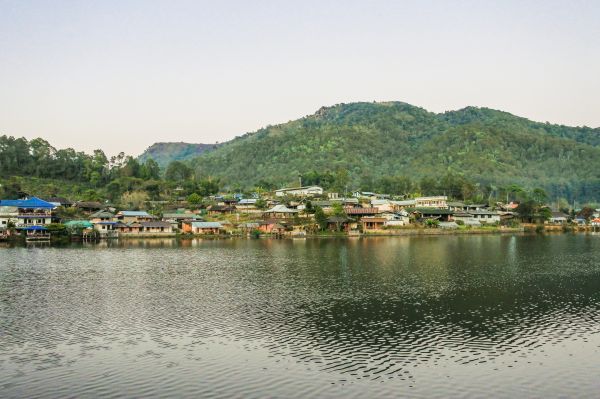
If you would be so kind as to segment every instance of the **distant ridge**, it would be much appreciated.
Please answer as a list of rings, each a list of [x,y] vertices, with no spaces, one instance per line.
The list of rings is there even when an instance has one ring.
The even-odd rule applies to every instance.
[[[508,113],[487,108],[469,107],[437,114],[403,102],[361,102],[323,107],[315,113],[290,122],[271,126],[240,136],[194,158],[189,162],[199,173],[219,178],[224,183],[236,187],[252,187],[260,182],[279,186],[297,183],[299,175],[315,172],[343,170],[349,173],[348,187],[368,187],[371,182],[386,176],[406,176],[415,181],[424,178],[439,179],[450,172],[482,185],[503,185],[518,184],[524,187],[543,187],[554,197],[600,198],[600,128],[574,127],[531,121]]]

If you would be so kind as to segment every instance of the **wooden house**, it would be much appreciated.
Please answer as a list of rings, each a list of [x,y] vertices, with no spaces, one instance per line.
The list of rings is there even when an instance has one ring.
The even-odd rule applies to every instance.
[[[172,225],[168,222],[162,221],[150,221],[146,222],[141,222],[142,230],[143,234],[153,234],[151,235],[158,234],[156,235],[165,234],[173,234],[173,229]]]
[[[212,205],[208,207],[207,208],[207,212],[209,215],[230,214],[234,213],[235,209],[236,209],[235,206],[225,205]]]
[[[275,206],[263,212],[263,218],[277,218],[286,219],[291,218],[298,214],[299,211],[295,209],[291,209],[284,205],[275,205]]]
[[[187,233],[196,234],[209,234],[214,235],[223,233],[224,231],[223,225],[219,222],[199,222],[193,221],[189,222],[183,222],[183,231]]]
[[[125,210],[117,213],[116,218],[123,223],[130,223],[137,222],[137,223],[153,221],[158,218],[155,216],[151,215],[144,211],[135,211]]]
[[[103,210],[92,213],[89,217],[89,220],[93,223],[106,222],[110,222],[114,221],[115,217],[113,213]]]
[[[384,227],[387,220],[386,218],[382,217],[365,216],[360,219],[360,223],[362,226],[362,230],[365,231],[380,230]]]
[[[283,234],[286,230],[285,226],[282,224],[276,219],[269,219],[259,223],[259,225],[258,230],[266,234]]]

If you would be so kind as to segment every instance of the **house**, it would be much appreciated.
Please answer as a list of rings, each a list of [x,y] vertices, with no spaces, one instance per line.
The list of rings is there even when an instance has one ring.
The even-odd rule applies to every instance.
[[[291,209],[284,205],[275,205],[275,206],[263,212],[263,218],[291,218],[298,214],[299,210]]]
[[[136,235],[140,234],[143,230],[143,225],[142,227],[141,223],[135,222],[127,223],[119,222],[113,227],[122,235]]]
[[[344,210],[345,213],[350,216],[354,216],[358,217],[365,216],[374,216],[380,213],[378,208],[370,207],[365,208],[361,207],[345,207]]]
[[[547,223],[554,224],[565,224],[569,221],[569,216],[564,213],[559,211],[560,212],[553,212],[552,211],[551,216],[548,220]]]
[[[467,210],[465,204],[461,202],[448,202],[447,205],[448,205],[448,209],[458,212],[459,211],[465,211]]]
[[[147,221],[145,222],[140,222],[142,228],[141,232],[144,234],[153,235],[162,235],[160,234],[168,235],[173,234],[173,228],[171,223],[163,221]]]
[[[102,210],[90,214],[89,219],[92,223],[107,222],[111,222],[115,218],[114,214],[108,211]]]
[[[406,209],[414,215],[416,219],[424,220],[428,219],[439,220],[440,222],[444,221],[445,222],[449,221],[451,216],[453,212],[446,208],[445,209],[437,208],[418,208],[414,209]]]
[[[461,202],[448,202],[448,209],[459,212],[462,211],[466,212],[478,210],[483,210],[489,206],[486,204],[465,204]]]
[[[457,210],[451,209],[454,207],[449,204],[449,210],[450,208],[453,212],[451,216],[452,221],[458,222],[459,221],[465,224],[468,224],[474,221],[475,221],[472,214],[468,212],[463,211],[461,206],[459,211],[455,211]]]
[[[337,198],[331,199],[332,203],[339,202],[345,207],[356,207],[360,206],[359,200],[358,198],[350,197],[346,197],[344,198]]]
[[[394,207],[395,210],[407,209],[408,208],[413,208],[416,206],[416,202],[413,198],[409,200],[394,200],[390,201]]]
[[[410,219],[407,212],[402,211],[401,213],[382,213],[381,216],[386,219],[385,226],[391,226],[389,227],[400,226],[405,226],[410,224]]]
[[[392,201],[385,199],[372,199],[371,202],[371,206],[378,209],[381,212],[392,212],[398,208],[393,204],[393,202]]]
[[[203,220],[201,216],[197,214],[193,213],[189,213],[164,213],[162,219],[163,221],[171,224],[173,228],[181,229],[183,221],[201,221]]]
[[[501,221],[501,217],[499,213],[494,211],[480,210],[473,210],[469,212],[473,217],[473,219],[477,220],[483,224],[489,224],[498,223]]]
[[[360,223],[362,226],[362,230],[364,231],[381,230],[385,225],[388,219],[381,217],[365,216],[360,219]]]
[[[189,222],[183,222],[183,231],[187,233],[196,234],[219,234],[223,232],[224,228],[220,222],[201,222],[193,221]]]
[[[77,201],[73,206],[82,210],[85,212],[92,212],[100,210],[105,208],[105,206],[99,202],[93,201]]]
[[[56,206],[48,202],[35,197],[28,197],[30,198],[15,200],[0,200],[0,227],[7,228],[9,224],[13,223],[18,230],[29,226],[44,226],[52,223],[52,211]]]
[[[257,213],[261,212],[256,206],[258,199],[253,198],[251,199],[240,199],[236,205],[236,209],[241,212],[244,213]]]
[[[63,197],[51,197],[46,199],[46,201],[58,207],[60,206],[66,208],[72,207],[74,203],[71,201]]]
[[[268,234],[283,234],[286,230],[285,226],[275,219],[269,219],[271,220],[266,220],[259,223],[259,225],[258,230],[263,233]]]
[[[230,214],[234,212],[236,208],[234,207],[236,206],[222,205],[212,205],[208,207],[207,208],[207,212],[209,215]]]
[[[594,227],[600,227],[600,218],[595,218],[590,221],[590,225]]]
[[[238,225],[238,228],[244,233],[249,233],[251,232],[259,229],[260,223],[258,222],[249,222],[245,223],[242,223]]]
[[[278,197],[291,196],[298,196],[302,197],[311,196],[318,196],[322,195],[324,191],[321,187],[317,186],[304,186],[306,187],[290,188],[283,188],[275,191],[275,195]]]
[[[238,200],[234,198],[219,198],[217,204],[217,205],[224,206],[235,207],[235,206],[238,202]]]
[[[428,197],[419,197],[415,198],[415,208],[448,208],[447,201],[447,196],[430,196]]]
[[[338,232],[342,231],[347,232],[351,229],[351,225],[354,221],[353,219],[343,216],[332,216],[327,219],[327,230]]]
[[[147,213],[146,211],[134,211],[124,210],[126,211],[121,211],[116,214],[116,218],[123,223],[128,224],[126,223],[139,222],[137,223],[152,221],[156,219],[156,217]]]
[[[119,222],[111,221],[101,221],[97,222],[93,225],[93,229],[98,232],[101,238],[117,238],[119,231],[117,227],[119,224]]]

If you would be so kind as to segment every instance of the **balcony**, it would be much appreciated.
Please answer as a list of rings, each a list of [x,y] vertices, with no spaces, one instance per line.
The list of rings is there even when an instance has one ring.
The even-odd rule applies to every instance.
[[[19,218],[36,218],[34,217],[43,218],[50,218],[52,217],[51,212],[19,212],[18,215]]]

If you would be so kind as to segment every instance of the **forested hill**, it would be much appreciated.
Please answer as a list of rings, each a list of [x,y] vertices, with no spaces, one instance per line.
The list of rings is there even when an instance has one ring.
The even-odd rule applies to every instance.
[[[139,161],[143,163],[148,159],[153,159],[163,168],[167,166],[170,162],[175,160],[182,161],[191,159],[203,153],[217,148],[218,144],[196,144],[180,142],[160,142],[152,145],[143,152],[139,157]]]
[[[600,199],[600,129],[571,127],[535,122],[500,111],[474,107],[438,114],[401,102],[341,104],[322,108],[312,115],[290,122],[264,128],[237,138],[190,161],[199,175],[219,177],[224,184],[246,187],[255,185],[280,186],[297,182],[299,175],[303,175],[305,183],[327,181],[327,175],[349,172],[344,187],[368,189],[378,187],[383,176],[393,180],[402,177],[405,185],[407,177],[413,186],[430,187],[423,180],[439,180],[448,175],[461,176],[489,189],[515,184],[527,187],[544,187],[552,197]]]

